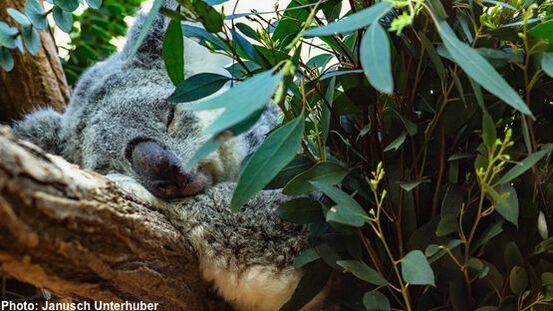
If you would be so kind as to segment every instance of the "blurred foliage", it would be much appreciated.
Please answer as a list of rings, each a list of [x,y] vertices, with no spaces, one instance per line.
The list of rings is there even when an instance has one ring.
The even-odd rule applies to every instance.
[[[553,176],[551,154],[553,147],[553,2],[530,0],[493,1],[460,1],[415,0],[377,1],[293,0],[287,8],[275,8],[276,18],[268,19],[263,12],[225,14],[210,6],[227,1],[178,0],[182,7],[175,11],[161,10],[175,21],[190,20],[202,23],[204,28],[185,25],[168,29],[165,45],[172,47],[181,32],[214,51],[232,57],[235,63],[227,69],[236,80],[242,81],[225,93],[201,102],[187,105],[190,110],[224,109],[223,114],[204,131],[213,137],[196,156],[196,161],[220,146],[223,139],[243,133],[257,121],[270,97],[283,113],[282,123],[244,165],[232,201],[232,208],[239,209],[251,196],[265,188],[283,188],[283,192],[295,196],[315,191],[324,195],[322,199],[294,198],[277,211],[284,220],[308,225],[312,244],[297,257],[294,265],[305,268],[305,275],[284,310],[297,310],[319,291],[332,272],[352,274],[346,295],[339,304],[347,309],[391,310],[553,310],[553,239],[550,235],[553,216]],[[174,80],[177,88],[170,101],[189,102],[217,92],[228,78],[205,74]],[[182,65],[170,65],[175,54],[165,54],[170,77],[182,77]],[[345,3],[355,8],[342,17],[339,10]]]
[[[62,62],[69,84],[74,84],[85,69],[97,62],[106,58],[117,50],[112,39],[122,37],[126,34],[128,26],[125,21],[125,17],[134,15],[141,4],[145,0],[103,0],[103,4],[98,10],[86,10],[80,15],[74,17],[75,21],[80,27],[73,27],[69,35],[71,39],[70,45],[71,49],[67,60],[62,60]]]
[[[27,51],[34,55],[40,50],[40,38],[37,31],[49,29],[47,17],[51,15],[57,27],[68,34],[71,40],[68,47],[62,48],[69,48],[67,59],[61,59],[67,79],[70,86],[75,83],[84,70],[96,62],[106,58],[117,50],[113,40],[124,36],[127,31],[126,17],[134,15],[141,4],[144,0],[86,0],[86,4],[94,10],[86,10],[79,14],[74,14],[83,1],[75,0],[58,1],[46,0],[53,8],[49,10],[45,10],[42,3],[38,0],[27,0],[24,6],[23,13],[13,8],[8,8],[8,13],[18,24],[11,26],[0,20],[0,68],[9,72],[13,67],[14,63],[10,50],[17,49],[22,52]]]

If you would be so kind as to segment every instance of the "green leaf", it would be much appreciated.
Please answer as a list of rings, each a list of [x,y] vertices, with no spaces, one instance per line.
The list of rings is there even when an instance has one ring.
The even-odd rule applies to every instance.
[[[316,201],[306,198],[298,198],[289,201],[285,203],[278,208],[276,212],[279,217],[284,220],[292,223],[301,224],[306,224],[318,222],[323,221],[322,207],[320,203]]]
[[[342,260],[336,262],[339,266],[350,272],[355,276],[360,279],[371,284],[379,286],[386,286],[390,283],[381,275],[377,271],[373,269],[368,266],[363,262],[355,260]]]
[[[513,241],[507,243],[504,249],[504,259],[506,264],[509,269],[511,269],[515,266],[523,266],[524,264],[524,260],[520,250],[517,244]]]
[[[323,183],[315,182],[311,182],[315,187],[318,190],[322,192],[333,200],[337,205],[333,206],[326,214],[326,221],[357,227],[362,227],[368,217],[368,216],[361,206],[351,197],[348,194],[337,188]]]
[[[212,33],[217,33],[221,31],[224,23],[223,17],[218,11],[213,8],[210,8],[208,12],[205,20],[203,24],[207,31],[211,32]]]
[[[309,265],[306,269],[291,298],[285,305],[281,307],[280,311],[295,311],[300,310],[303,306],[309,302],[318,294],[323,290],[329,279],[333,270],[323,262],[319,261]]]
[[[439,21],[437,27],[445,47],[453,59],[465,72],[469,77],[473,79],[488,91],[495,95],[509,105],[521,112],[529,115],[533,114],[522,100],[518,94],[480,54],[469,46],[458,39],[453,31],[445,21]]]
[[[471,247],[471,253],[473,253],[480,247],[484,245],[498,235],[503,231],[502,224],[503,226],[504,220],[502,219],[498,219],[500,220],[497,220],[486,228],[486,229]]]
[[[302,251],[295,257],[294,262],[294,267],[299,268],[300,268],[311,262],[312,262],[320,258],[319,254],[318,254],[314,248],[309,248]]]
[[[553,145],[549,144],[545,146],[541,150],[530,155],[523,160],[519,162],[504,175],[501,178],[498,182],[498,184],[505,184],[511,181],[521,175],[525,172],[532,167],[546,155],[550,153],[552,150]]]
[[[296,195],[311,192],[315,190],[314,186],[308,182],[315,181],[327,184],[328,185],[335,185],[341,182],[347,173],[347,170],[341,166],[337,164],[329,162],[322,162],[293,178],[283,189],[283,193],[289,195]]]
[[[410,136],[412,136],[416,134],[418,130],[418,126],[414,123],[405,117],[401,115],[398,111],[393,108],[390,108],[398,117],[401,120]]]
[[[435,285],[434,274],[431,267],[423,253],[419,250],[413,250],[406,255],[401,261],[401,273],[404,280],[408,283],[414,285]]]
[[[416,188],[418,186],[422,183],[430,182],[427,180],[418,180],[416,181],[403,181],[399,183],[401,188],[406,191],[409,192]]]
[[[213,94],[219,90],[230,80],[228,77],[211,73],[200,73],[189,78],[180,83],[172,95],[168,99],[169,101],[177,103],[184,103],[198,100]]]
[[[167,28],[163,43],[163,57],[167,72],[174,85],[179,85],[184,79],[184,48],[183,35],[180,21],[176,20],[171,20]]]
[[[553,40],[553,20],[549,20],[549,21],[541,23],[529,30],[528,33],[532,36],[536,38],[545,39],[549,41],[549,44],[552,44]]]
[[[502,202],[497,202],[495,208],[497,212],[501,215],[508,221],[512,223],[518,228],[519,204],[517,193],[514,187],[509,184],[503,184],[498,187],[498,191],[502,193],[509,193],[508,198]]]
[[[21,35],[26,48],[32,55],[36,55],[39,51],[41,46],[40,36],[36,29],[32,26],[22,27],[22,31]]]
[[[17,22],[23,26],[29,26],[31,23],[27,17],[27,16],[17,10],[13,8],[8,8],[7,11],[9,15],[10,16]]]
[[[60,29],[66,33],[70,33],[72,29],[73,21],[73,17],[72,13],[63,10],[56,6],[56,7],[53,8],[53,17],[56,24]]]
[[[68,12],[72,12],[76,10],[79,6],[79,1],[77,0],[53,0],[54,5],[55,5]]]
[[[423,32],[419,32],[420,40],[421,38],[421,43],[428,54],[429,57],[434,66],[435,69],[438,75],[442,81],[445,79],[447,71],[446,70],[441,59],[436,51],[436,50],[434,46]]]
[[[436,236],[438,237],[442,237],[447,235],[453,233],[457,232],[458,228],[458,223],[457,218],[455,214],[446,214],[441,217],[440,221],[436,230]]]
[[[204,134],[217,134],[226,129],[246,119],[250,114],[263,108],[270,100],[282,79],[283,75],[282,71],[275,73],[272,69],[271,70],[258,74],[247,80],[237,85],[226,92],[207,100],[197,103],[192,103],[184,108],[192,111],[205,110],[209,110],[225,108],[225,110],[218,119],[204,130]],[[245,96],[245,94],[255,94],[255,96]]]
[[[245,165],[239,177],[238,182],[231,201],[231,209],[237,210],[243,205],[256,193],[267,185],[278,173],[283,168],[293,159],[298,150],[304,131],[304,116],[303,114],[272,132],[250,158]]]
[[[430,244],[425,250],[425,255],[428,259],[429,263],[431,264],[446,254],[446,250],[443,248],[446,248],[450,250],[452,250],[463,243],[462,241],[457,239],[453,239],[448,242],[447,245],[442,245]]]
[[[406,132],[402,132],[397,138],[392,141],[389,145],[385,147],[384,152],[387,152],[392,150],[397,151],[399,148],[404,142],[406,138],[407,134]]]
[[[392,94],[394,89],[394,81],[393,81],[389,40],[386,32],[380,24],[377,22],[370,25],[362,39],[360,49],[360,60],[366,76],[373,87],[380,92],[388,94]]]
[[[8,72],[12,70],[14,66],[14,61],[12,56],[10,52],[7,48],[3,47],[0,46],[0,68]]]
[[[223,41],[214,35],[205,30],[204,28],[185,24],[182,24],[183,33],[186,37],[198,40],[201,45],[218,50],[228,51],[228,49]]]
[[[542,69],[548,76],[553,78],[553,52],[549,52],[551,53],[545,53],[542,55],[541,64]]]
[[[387,297],[383,294],[375,290],[368,292],[364,294],[363,299],[363,305],[367,311],[390,311],[391,307],[390,303]]]
[[[307,63],[305,64],[310,68],[319,68],[322,70],[326,65],[332,59],[333,55],[331,54],[319,54],[309,59]]]
[[[129,58],[133,58],[147,36],[154,21],[158,15],[162,5],[164,4],[165,0],[154,0],[151,9],[146,18],[143,24],[137,39],[134,46],[129,54]]]
[[[496,128],[495,123],[489,114],[485,111],[483,112],[482,129],[482,135],[483,141],[486,146],[490,151],[495,144],[495,142],[497,138]]]
[[[235,26],[245,35],[250,38],[258,41],[260,40],[259,36],[255,30],[248,25],[243,23],[236,23]]]
[[[39,0],[27,0],[24,6],[24,12],[27,17],[31,22],[36,29],[45,29],[48,25],[48,21],[47,21],[45,12],[43,7]]]
[[[524,291],[528,285],[528,276],[526,271],[523,267],[517,266],[516,266],[512,268],[512,269],[509,276],[509,284],[512,292],[517,295],[521,295]]]
[[[189,161],[185,164],[185,168],[191,168],[195,166],[203,159],[221,147],[224,143],[224,141],[220,141],[210,140],[208,142],[204,143]]]
[[[3,46],[12,49],[16,47],[17,45],[17,35],[18,31],[17,28],[9,26],[9,25],[5,23],[0,21],[0,46]]]
[[[216,5],[224,3],[230,0],[202,0],[206,3],[210,5]]]
[[[99,9],[102,5],[102,0],[86,0],[86,2],[89,6],[90,7],[94,9]]]
[[[348,33],[367,26],[373,23],[377,23],[379,19],[388,13],[393,8],[393,4],[387,1],[382,1],[376,4],[375,4],[370,7],[350,15],[339,21],[328,24],[328,25],[310,29],[303,33],[303,37],[316,37],[333,35],[339,33]]]
[[[310,169],[313,165],[313,164],[309,159],[304,156],[298,156],[282,169],[274,179],[267,185],[266,189],[277,189],[284,188],[287,183],[297,175],[305,171]]]

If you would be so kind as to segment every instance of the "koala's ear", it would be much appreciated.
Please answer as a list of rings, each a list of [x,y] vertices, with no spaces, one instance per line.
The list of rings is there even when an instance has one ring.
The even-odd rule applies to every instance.
[[[51,108],[46,108],[37,110],[25,116],[23,120],[15,122],[12,128],[14,134],[21,139],[27,140],[39,146],[49,153],[59,154],[61,149],[61,142],[59,136],[59,132],[61,125],[61,120],[62,116]]]
[[[150,27],[149,32],[141,43],[135,55],[131,55],[139,39],[141,33],[150,12],[142,12],[137,15],[133,25],[127,34],[127,42],[122,52],[125,58],[129,59],[131,57],[147,65],[151,62],[156,60],[160,60],[162,56],[162,52],[163,40],[166,29],[170,19],[160,13],[158,13]],[[178,3],[174,0],[165,0],[162,7],[173,10],[177,8]]]

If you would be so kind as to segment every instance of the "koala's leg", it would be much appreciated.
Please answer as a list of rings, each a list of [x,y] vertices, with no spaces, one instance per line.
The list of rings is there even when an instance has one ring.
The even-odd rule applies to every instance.
[[[220,295],[239,310],[277,310],[288,301],[302,276],[302,272],[292,266],[294,258],[308,243],[307,231],[305,227],[284,222],[276,216],[275,209],[289,199],[278,190],[261,192],[237,212],[233,212],[229,208],[235,184],[228,183],[217,185],[209,189],[205,193],[177,203],[168,205],[169,218],[177,220],[174,224],[181,226],[181,231],[187,235],[199,256],[202,273],[207,280],[213,282]]]

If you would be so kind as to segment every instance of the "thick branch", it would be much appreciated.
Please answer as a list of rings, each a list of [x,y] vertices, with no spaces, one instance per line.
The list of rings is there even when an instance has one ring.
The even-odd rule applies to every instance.
[[[13,138],[8,128],[2,127],[0,131],[0,272],[63,296],[84,299],[111,301],[139,300],[159,303],[163,306],[161,310],[203,310],[208,308],[206,301],[207,284],[202,281],[198,268],[197,259],[185,237],[162,215],[130,197],[101,175],[81,170],[58,157],[46,154],[36,147]]]

